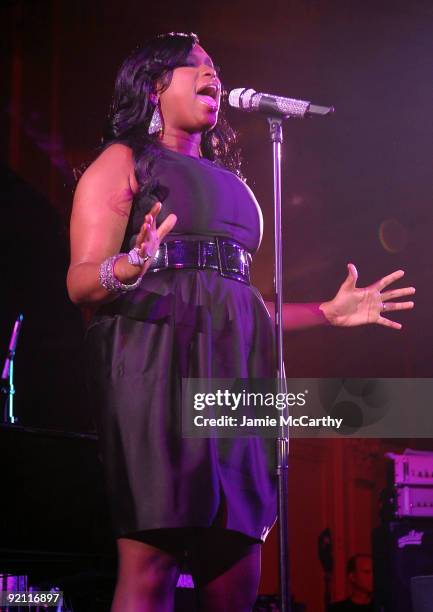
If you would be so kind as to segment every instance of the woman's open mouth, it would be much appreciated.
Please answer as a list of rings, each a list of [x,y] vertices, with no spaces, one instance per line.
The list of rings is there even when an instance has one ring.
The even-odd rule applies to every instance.
[[[214,84],[208,84],[203,86],[198,90],[196,94],[199,101],[209,107],[213,110],[218,110],[218,104],[219,92],[218,87]]]

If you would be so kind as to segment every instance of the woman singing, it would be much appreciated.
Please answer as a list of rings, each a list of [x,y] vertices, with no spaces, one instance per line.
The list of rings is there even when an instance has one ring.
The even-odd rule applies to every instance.
[[[273,440],[254,437],[224,438],[184,438],[180,431],[182,378],[275,378],[273,306],[264,302],[257,289],[250,284],[250,262],[262,239],[262,215],[256,199],[241,177],[234,134],[220,113],[221,83],[216,68],[194,34],[168,34],[153,38],[126,60],[118,73],[102,152],[82,175],[75,193],[71,223],[71,262],[66,283],[73,303],[97,307],[86,333],[87,383],[93,408],[119,555],[118,578],[111,612],[171,611],[182,558],[187,554],[201,611],[250,611],[256,599],[260,573],[260,548],[276,518],[276,483]],[[376,323],[398,329],[402,326],[382,316],[381,312],[413,308],[413,302],[393,302],[388,300],[414,293],[414,288],[384,290],[405,273],[398,271],[363,289],[356,287],[357,270],[349,263],[347,277],[333,300],[319,304],[284,304],[284,330],[324,324],[347,326]]]

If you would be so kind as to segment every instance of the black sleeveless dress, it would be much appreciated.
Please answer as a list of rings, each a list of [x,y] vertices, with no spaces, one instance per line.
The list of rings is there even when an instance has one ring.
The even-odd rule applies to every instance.
[[[95,418],[115,537],[146,530],[211,526],[222,503],[225,507],[225,527],[263,542],[276,519],[276,485],[274,440],[258,438],[182,438],[180,429],[182,377],[205,378],[275,378],[273,324],[258,290],[238,281],[222,277],[214,270],[180,269],[145,274],[140,287],[99,308],[86,332],[87,385]],[[157,187],[155,196],[133,202],[122,251],[132,248],[145,215],[158,198],[164,205],[157,219],[158,225],[172,212],[178,216],[177,224],[165,239],[194,239],[218,235],[235,239],[254,255],[261,241],[262,218],[260,209],[250,189],[237,176],[205,159],[198,159],[164,149],[154,163],[153,173]]]

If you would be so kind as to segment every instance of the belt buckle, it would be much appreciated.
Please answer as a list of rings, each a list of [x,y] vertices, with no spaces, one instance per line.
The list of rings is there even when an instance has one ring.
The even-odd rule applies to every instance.
[[[218,236],[215,236],[215,241],[217,253],[218,265],[218,271],[221,276],[226,277],[228,276],[223,272],[222,264],[222,260],[220,248],[220,240]]]
[[[226,260],[225,253],[222,253],[220,242],[220,238],[217,236],[215,236],[215,240],[217,252],[218,265],[219,269],[219,274],[224,277],[234,279],[242,282],[246,284],[250,284],[250,280],[249,269],[246,262],[242,262],[241,270],[242,274],[240,274],[235,271],[227,271],[229,267]],[[231,245],[238,249],[242,248],[237,245]],[[222,241],[222,245],[224,245],[224,241]],[[224,271],[223,266],[224,267],[226,271]],[[246,250],[242,249],[244,252]]]

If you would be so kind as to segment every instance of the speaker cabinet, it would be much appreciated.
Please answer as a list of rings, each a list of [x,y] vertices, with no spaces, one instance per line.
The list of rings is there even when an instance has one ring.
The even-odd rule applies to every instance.
[[[412,607],[411,586],[411,577],[433,575],[433,520],[408,519],[386,523],[373,531],[373,551],[375,603],[377,612],[420,612],[424,612],[424,608],[419,609]],[[433,612],[433,597],[430,602],[429,612]]]

